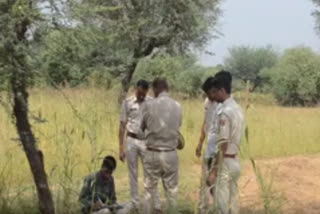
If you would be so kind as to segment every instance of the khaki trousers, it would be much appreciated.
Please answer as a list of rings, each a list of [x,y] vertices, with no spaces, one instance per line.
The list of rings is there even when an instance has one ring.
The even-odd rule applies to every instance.
[[[177,204],[178,184],[178,180],[179,176],[178,172],[179,166],[177,151],[165,152],[159,152],[147,151],[144,159],[145,183],[144,181],[145,193],[145,201],[144,205],[143,214],[152,214],[156,213],[157,207],[157,197],[156,199],[157,191],[158,181],[161,180],[165,191],[168,207],[167,206],[168,211],[164,213],[177,213]]]
[[[202,163],[202,169],[200,185],[198,208],[198,214],[205,214],[209,213],[209,209],[210,189],[207,185],[206,182],[208,175],[209,170],[208,169],[208,159],[204,157]]]
[[[219,171],[216,183],[214,209],[213,208],[214,213],[221,214],[239,214],[238,195],[238,181],[240,177],[240,163],[238,159],[224,158]]]
[[[145,155],[146,149],[145,142],[140,140],[129,137],[127,137],[127,150],[126,155],[129,178],[130,191],[131,201],[135,209],[139,209],[140,207],[140,199],[138,183],[138,177],[139,159],[139,157],[142,163]],[[160,198],[157,188],[156,190],[155,199],[158,205],[157,207],[160,207],[161,201],[160,203]]]

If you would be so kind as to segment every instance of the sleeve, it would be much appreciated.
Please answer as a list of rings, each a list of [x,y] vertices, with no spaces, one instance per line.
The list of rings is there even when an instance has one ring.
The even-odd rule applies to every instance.
[[[181,106],[180,107],[179,111],[180,117],[180,122],[179,120],[180,124],[180,127],[178,128],[181,128],[183,121],[183,110]]]
[[[220,145],[224,143],[228,143],[230,142],[231,130],[231,121],[229,117],[225,114],[223,113],[219,115],[217,119],[217,144]]]
[[[112,192],[111,190],[110,200],[111,204],[116,204],[117,202],[116,192],[115,187],[114,179],[112,177],[111,188]]]
[[[142,132],[144,132],[147,127],[147,123],[148,113],[149,103],[146,103],[141,109],[141,122],[140,124]]]
[[[91,180],[87,178],[85,178],[83,184],[83,186],[80,193],[79,200],[82,206],[82,210],[84,214],[85,213],[89,210],[90,210],[91,204],[91,190],[90,188]]]
[[[124,100],[121,107],[120,120],[120,122],[127,122],[128,118],[127,104],[126,100]]]
[[[207,117],[209,109],[209,101],[207,97],[204,103],[204,118],[206,124],[207,122]]]

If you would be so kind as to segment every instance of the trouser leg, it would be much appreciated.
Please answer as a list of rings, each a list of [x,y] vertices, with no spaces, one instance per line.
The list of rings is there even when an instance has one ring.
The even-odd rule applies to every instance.
[[[138,183],[138,161],[139,149],[136,144],[136,139],[135,139],[128,137],[127,140],[127,155],[126,153],[127,159],[127,164],[129,176],[130,194],[132,203],[137,209],[139,206],[140,198],[139,194]]]
[[[240,165],[238,160],[225,158],[221,166],[217,179],[215,193],[215,204],[214,211],[219,214],[238,214],[239,210],[237,196],[238,198],[238,188],[237,183],[239,179],[240,175]]]
[[[154,152],[146,151],[143,163],[144,165],[144,174],[145,178],[144,181],[145,197],[143,209],[143,214],[154,214],[157,208],[156,201],[158,182],[161,173],[160,169],[159,160],[159,155]]]
[[[208,166],[207,159],[205,158],[203,158],[202,165],[202,169],[200,185],[199,197],[198,210],[198,214],[207,214],[209,209],[209,189],[206,183],[206,181],[208,174]]]
[[[169,214],[178,213],[177,200],[178,188],[179,170],[178,172],[179,166],[178,156],[176,151],[172,151],[174,152],[168,152],[160,153],[160,159],[162,171],[162,180],[166,195],[168,207],[168,212]]]

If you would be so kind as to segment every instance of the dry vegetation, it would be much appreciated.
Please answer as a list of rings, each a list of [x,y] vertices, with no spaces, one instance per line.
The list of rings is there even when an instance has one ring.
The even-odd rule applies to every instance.
[[[108,153],[117,156],[118,146],[117,136],[119,108],[117,104],[117,93],[110,92],[94,89],[83,89],[56,91],[55,90],[33,90],[30,102],[31,111],[30,115],[33,119],[33,127],[39,143],[39,148],[44,151],[46,168],[49,179],[55,198],[58,213],[76,213],[78,193],[84,175],[98,168],[101,158]],[[251,165],[247,160],[251,158],[265,160],[256,162],[262,174],[264,185],[270,184],[270,189],[265,188],[265,196],[270,194],[270,200],[280,201],[279,207],[288,210],[292,210],[292,206],[299,205],[295,211],[289,212],[296,214],[306,206],[320,204],[319,198],[311,199],[310,195],[306,196],[309,201],[299,203],[300,196],[304,189],[319,190],[319,174],[306,174],[320,165],[311,165],[314,159],[301,156],[320,153],[320,108],[285,108],[274,105],[271,100],[252,95],[253,100],[247,112],[247,124],[249,128],[249,142],[244,141],[241,155],[243,160],[244,172],[240,185],[243,213],[267,213],[263,209],[264,202],[261,190],[255,182],[257,176],[253,173]],[[0,137],[1,141],[0,152],[0,213],[33,213],[33,207],[35,199],[33,184],[26,159],[17,138],[10,113],[4,108],[0,108]],[[200,127],[203,117],[203,100],[199,99],[180,99],[183,105],[184,113],[184,118],[182,130],[187,142],[186,148],[180,152],[180,191],[181,209],[186,213],[192,213],[196,205],[198,187],[200,179],[200,160],[195,157],[194,152],[198,140]],[[126,164],[120,164],[115,175],[117,182],[118,198],[122,201],[128,200],[129,195],[126,168]],[[267,160],[281,157],[278,162]],[[241,100],[241,93],[234,96]],[[291,156],[289,159],[283,159],[284,156]],[[309,211],[299,213],[317,213]],[[292,156],[301,155],[297,159]],[[274,195],[273,192],[284,193]],[[270,206],[278,206],[272,202]],[[269,161],[272,167],[265,163]]]

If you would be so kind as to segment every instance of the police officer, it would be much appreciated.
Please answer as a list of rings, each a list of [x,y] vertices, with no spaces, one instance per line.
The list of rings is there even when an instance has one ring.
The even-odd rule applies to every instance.
[[[216,125],[217,127],[217,138],[218,152],[215,157],[215,159],[209,174],[207,181],[208,185],[212,185],[215,184],[215,204],[214,209],[217,214],[235,214],[239,213],[238,196],[238,190],[237,183],[240,176],[240,163],[238,157],[241,139],[244,131],[244,115],[241,108],[231,96],[231,87],[230,74],[226,73],[224,74],[218,73],[215,77],[208,92],[214,99],[217,102],[222,104],[221,108],[218,111],[218,116]]]
[[[146,143],[147,150],[145,156],[144,161],[145,181],[144,185],[145,189],[145,203],[143,213],[146,214],[152,214],[163,213],[155,207],[156,191],[158,182],[161,178],[166,195],[168,204],[168,211],[165,213],[177,213],[178,175],[178,171],[179,165],[178,160],[177,149],[179,137],[179,131],[182,121],[182,110],[180,104],[169,96],[168,91],[169,90],[167,82],[165,79],[155,79],[153,82],[153,89],[155,97],[152,101],[148,102],[143,110],[142,129],[148,133]]]
[[[152,99],[152,98],[147,95],[149,89],[149,85],[147,81],[143,80],[139,80],[136,85],[136,90],[135,95],[128,98],[123,102],[122,107],[120,118],[119,141],[120,147],[119,152],[120,160],[123,161],[127,160],[127,164],[129,175],[129,179],[131,200],[133,205],[136,210],[140,208],[140,199],[138,185],[138,162],[140,157],[141,160],[143,159],[146,147],[145,146],[145,141],[140,137],[143,136],[141,129],[141,117],[142,119],[141,109],[146,103]],[[156,193],[156,200],[159,208],[160,206],[160,201],[158,193]],[[125,141],[126,143],[126,153],[125,150]]]
[[[202,86],[202,90],[206,93],[207,97],[205,101],[205,111],[204,120],[201,129],[201,133],[198,145],[196,149],[196,156],[201,158],[202,148],[207,134],[208,136],[208,141],[206,151],[204,157],[203,155],[201,180],[199,196],[198,211],[199,214],[203,214],[208,213],[209,207],[209,189],[206,183],[210,163],[212,159],[216,152],[216,136],[215,123],[217,110],[220,105],[212,99],[214,98],[209,96],[211,95],[207,93],[214,78],[215,77],[209,77]]]

